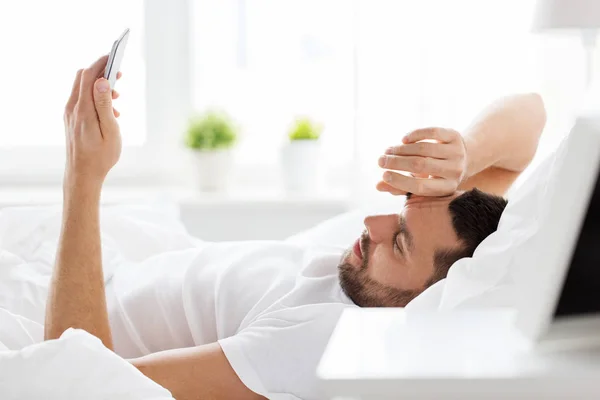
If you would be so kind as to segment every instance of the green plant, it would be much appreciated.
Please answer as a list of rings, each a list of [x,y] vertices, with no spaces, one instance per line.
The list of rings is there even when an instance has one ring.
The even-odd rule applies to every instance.
[[[320,136],[323,129],[321,125],[317,123],[312,121],[308,118],[298,118],[290,130],[288,134],[290,140],[294,141],[299,140],[318,140]]]
[[[235,144],[237,137],[237,128],[233,122],[226,114],[214,111],[210,111],[191,118],[188,127],[185,139],[186,146],[194,150],[214,150],[231,148]]]

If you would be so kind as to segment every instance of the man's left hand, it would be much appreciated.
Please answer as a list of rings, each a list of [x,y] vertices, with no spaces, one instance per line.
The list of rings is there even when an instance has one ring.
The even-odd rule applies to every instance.
[[[437,128],[428,128],[414,131],[404,137],[401,145],[390,147],[379,160],[379,166],[388,170],[383,175],[383,180],[377,184],[377,190],[388,192],[394,195],[404,195],[408,193],[423,196],[444,196],[453,194],[465,178],[467,170],[467,153],[465,143],[459,132],[451,129]],[[411,174],[410,176],[390,171],[404,171]]]

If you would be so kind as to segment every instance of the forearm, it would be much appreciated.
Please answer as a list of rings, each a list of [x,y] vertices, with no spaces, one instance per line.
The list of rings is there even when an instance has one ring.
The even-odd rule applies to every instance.
[[[45,339],[56,339],[69,327],[83,329],[99,338],[107,348],[112,349],[112,341],[107,312],[101,254],[99,219],[99,208],[101,185],[93,184],[65,184],[62,229],[47,302],[45,326]]]
[[[481,113],[463,134],[467,155],[467,166],[466,177],[471,178],[490,168],[512,172],[522,172],[530,162],[535,154],[540,136],[545,125],[546,117],[543,101],[538,94],[524,94],[503,98],[493,103]]]
[[[422,196],[449,196],[457,190],[468,190],[476,187],[480,190],[499,195],[503,195],[522,171],[527,167],[535,154],[540,136],[545,125],[546,116],[542,99],[536,94],[525,94],[503,98],[488,106],[462,134],[454,130],[435,127],[415,130],[404,136],[400,146],[393,146],[387,149],[385,155],[379,158],[379,166],[387,170],[377,185],[377,189],[399,195],[410,193]],[[412,173],[411,177],[391,171],[400,171]]]

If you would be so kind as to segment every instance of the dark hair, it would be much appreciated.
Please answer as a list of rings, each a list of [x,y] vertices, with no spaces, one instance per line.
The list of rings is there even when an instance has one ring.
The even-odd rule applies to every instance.
[[[451,266],[458,260],[465,257],[471,257],[479,244],[492,233],[497,230],[500,218],[507,204],[507,200],[499,196],[483,192],[475,188],[462,194],[451,201],[449,205],[449,210],[453,227],[461,243],[460,248],[437,250],[434,257],[435,272],[426,287],[446,277]]]

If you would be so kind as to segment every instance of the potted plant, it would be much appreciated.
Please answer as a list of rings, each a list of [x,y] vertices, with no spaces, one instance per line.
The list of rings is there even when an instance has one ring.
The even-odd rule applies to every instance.
[[[282,153],[282,161],[284,184],[285,188],[290,192],[297,193],[308,193],[317,189],[318,183],[319,155],[320,150],[319,141],[323,126],[305,117],[296,120],[290,129],[288,134],[289,140],[284,146]]]
[[[186,146],[192,150],[192,158],[195,165],[196,184],[201,191],[221,191],[226,189],[231,172],[233,161],[231,151],[237,139],[237,129],[234,123],[225,113],[213,111],[191,117],[185,139]]]

